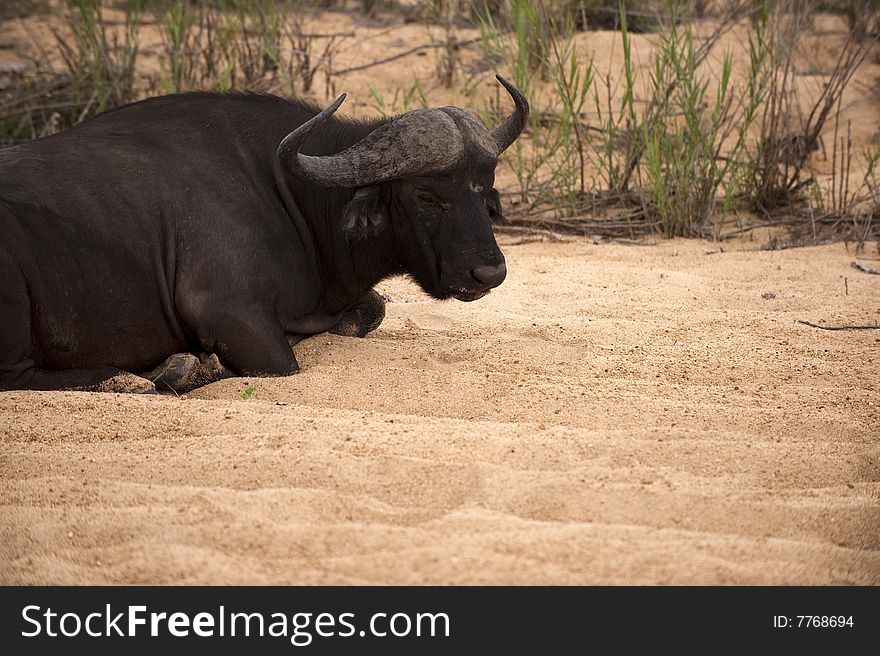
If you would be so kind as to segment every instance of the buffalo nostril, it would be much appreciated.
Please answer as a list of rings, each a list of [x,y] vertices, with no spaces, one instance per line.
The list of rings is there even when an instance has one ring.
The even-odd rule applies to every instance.
[[[503,262],[497,265],[487,265],[476,267],[471,271],[471,275],[479,282],[487,288],[496,287],[502,283],[506,276],[506,264]]]

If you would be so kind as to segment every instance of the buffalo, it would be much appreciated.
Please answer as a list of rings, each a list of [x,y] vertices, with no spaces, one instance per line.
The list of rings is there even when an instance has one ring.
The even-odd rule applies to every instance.
[[[0,389],[132,390],[152,392],[154,382],[181,391],[225,375],[284,376],[299,370],[292,346],[301,338],[326,331],[361,337],[377,327],[384,316],[384,300],[372,287],[387,276],[409,275],[433,298],[474,301],[504,281],[506,262],[494,238],[492,224],[503,216],[493,177],[499,155],[514,142],[526,125],[530,107],[517,87],[497,76],[513,100],[515,111],[491,132],[471,113],[454,106],[411,111],[390,119],[355,121],[334,116],[346,95],[324,109],[301,101],[260,94],[189,93],[152,98],[108,111],[59,134],[0,150]]]

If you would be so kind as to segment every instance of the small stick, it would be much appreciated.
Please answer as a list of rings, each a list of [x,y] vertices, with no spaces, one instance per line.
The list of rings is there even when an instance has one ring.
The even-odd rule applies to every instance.
[[[870,325],[850,325],[828,326],[824,326],[804,320],[796,320],[800,323],[812,327],[824,330],[857,330],[880,329],[880,324]]]

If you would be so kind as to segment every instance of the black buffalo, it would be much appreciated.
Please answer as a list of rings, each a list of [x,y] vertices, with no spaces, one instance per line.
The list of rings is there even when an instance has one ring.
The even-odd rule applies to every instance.
[[[515,112],[491,133],[470,113],[454,107],[412,111],[390,120],[354,121],[333,117],[344,96],[322,111],[311,105],[267,95],[195,93],[154,98],[106,112],[65,132],[0,151],[0,389],[113,389],[132,372],[148,372],[173,388],[192,386],[192,354],[200,353],[209,373],[227,370],[240,375],[286,376],[299,370],[291,345],[303,337],[325,331],[362,336],[377,326],[384,315],[384,300],[371,288],[384,277],[408,273],[430,296],[471,301],[483,296],[506,278],[505,260],[494,239],[491,222],[502,215],[498,195],[493,188],[496,159],[521,133],[530,111],[525,98],[512,84],[498,77],[515,102]]]

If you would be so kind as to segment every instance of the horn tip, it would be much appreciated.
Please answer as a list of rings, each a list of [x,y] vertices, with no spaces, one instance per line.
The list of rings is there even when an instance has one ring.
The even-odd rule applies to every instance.
[[[328,109],[331,114],[336,111],[346,99],[347,95],[346,93],[341,93],[337,98],[330,106]]]

